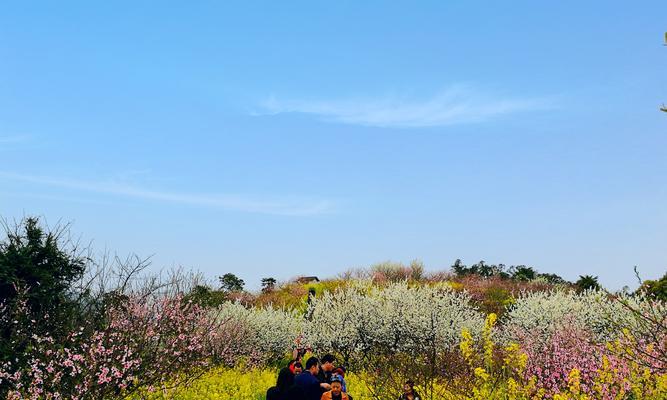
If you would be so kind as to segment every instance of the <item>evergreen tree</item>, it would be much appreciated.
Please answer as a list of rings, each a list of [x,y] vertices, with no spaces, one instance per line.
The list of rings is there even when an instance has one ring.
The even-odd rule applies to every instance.
[[[232,273],[227,273],[219,277],[220,285],[221,290],[228,292],[238,292],[242,291],[245,284],[245,282]]]
[[[277,282],[275,278],[270,277],[266,277],[268,278],[263,278],[261,281],[262,288],[262,292],[267,293],[273,291]]]
[[[598,281],[598,276],[584,275],[574,284],[581,290],[600,290],[601,287]]]

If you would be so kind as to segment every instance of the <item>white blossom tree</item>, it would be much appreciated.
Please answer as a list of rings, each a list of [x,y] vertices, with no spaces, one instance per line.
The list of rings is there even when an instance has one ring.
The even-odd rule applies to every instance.
[[[422,382],[423,387],[435,388],[433,383],[442,376],[444,364],[442,360],[456,352],[462,330],[466,328],[473,332],[481,332],[484,322],[482,314],[472,307],[466,294],[452,291],[448,286],[409,286],[407,282],[391,284],[384,288],[374,286],[368,281],[362,281],[332,293],[326,293],[314,300],[309,311],[309,320],[305,327],[304,336],[316,352],[332,352],[338,354],[342,363],[368,372],[366,383],[378,399],[395,395],[406,378]],[[390,364],[392,368],[377,368]]]

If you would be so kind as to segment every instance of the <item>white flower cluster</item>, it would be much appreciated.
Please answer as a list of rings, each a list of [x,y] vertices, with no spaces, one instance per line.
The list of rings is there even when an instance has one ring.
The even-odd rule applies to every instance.
[[[321,297],[314,300],[308,313],[309,322],[304,333],[306,340],[319,352],[334,351],[346,357],[378,351],[389,352],[421,352],[434,348],[438,351],[451,350],[460,342],[461,331],[465,327],[474,332],[480,332],[484,322],[484,316],[471,306],[467,295],[454,292],[445,287],[416,286],[411,288],[407,283],[396,283],[383,288],[374,287],[369,283],[359,283],[332,293],[324,293]]]
[[[223,325],[240,328],[243,333],[235,339],[244,342],[239,344],[242,348],[249,349],[263,356],[262,358],[279,358],[292,351],[296,339],[302,330],[303,317],[293,310],[274,309],[269,307],[263,308],[253,308],[249,309],[238,303],[229,302],[222,305],[216,310],[218,318],[227,322]]]
[[[504,318],[501,339],[505,342],[520,340],[523,335],[529,335],[547,340],[559,328],[570,326],[590,332],[596,340],[602,342],[615,339],[620,332],[619,327],[626,327],[632,329],[641,329],[641,320],[621,302],[623,302],[637,310],[646,310],[650,303],[640,296],[632,296],[622,295],[618,298],[614,298],[607,293],[600,291],[588,291],[581,293],[576,293],[572,291],[551,291],[526,293],[519,297]]]

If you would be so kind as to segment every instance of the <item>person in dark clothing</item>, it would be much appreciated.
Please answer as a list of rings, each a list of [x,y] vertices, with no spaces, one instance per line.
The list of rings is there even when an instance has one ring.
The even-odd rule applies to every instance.
[[[278,376],[276,386],[269,388],[266,395],[266,400],[288,400],[292,399],[288,396],[288,391],[291,386],[293,386],[295,378],[293,374],[288,367],[280,369]]]
[[[322,383],[330,384],[333,372],[335,368],[334,364],[336,360],[334,356],[330,354],[326,354],[326,355],[322,357],[321,363],[321,368],[319,373],[317,376],[318,380]]]
[[[329,390],[330,388],[328,384],[320,383],[316,376],[317,376],[320,370],[319,361],[316,357],[312,357],[307,360],[304,371],[295,377],[295,385],[303,390],[304,394],[304,400],[320,400],[322,394],[324,389]]]
[[[414,382],[410,380],[407,380],[404,385],[404,393],[397,399],[400,400],[421,400],[421,398],[414,388]]]
[[[288,390],[286,399],[291,400],[306,400],[305,394],[302,388],[298,386],[294,385],[292,385]]]

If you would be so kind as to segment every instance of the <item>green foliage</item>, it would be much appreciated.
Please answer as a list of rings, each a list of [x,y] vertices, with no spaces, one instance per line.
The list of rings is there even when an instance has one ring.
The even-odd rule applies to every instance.
[[[515,300],[511,293],[508,290],[501,287],[492,287],[494,286],[488,288],[484,294],[484,298],[482,308],[486,313],[494,313],[501,316],[509,305],[510,306]]]
[[[245,284],[245,282],[232,273],[227,273],[219,277],[220,285],[221,290],[228,292],[238,292],[242,291]]]
[[[34,312],[42,314],[52,312],[69,301],[68,296],[69,289],[73,282],[81,278],[85,270],[86,264],[86,259],[76,255],[76,250],[69,251],[62,248],[61,232],[56,231],[47,233],[40,227],[38,218],[27,218],[14,229],[6,228],[6,238],[0,245],[0,302],[12,302],[18,294],[17,288],[26,288],[27,292],[26,297],[30,309]]]
[[[469,269],[466,265],[464,265],[460,259],[456,259],[454,263],[451,267],[451,269],[457,277],[460,277],[475,273],[477,271],[473,271],[470,267]]]
[[[66,231],[60,228],[47,232],[41,227],[38,218],[29,217],[21,221],[13,227],[5,226],[6,237],[0,244],[0,304],[6,307],[6,312],[19,322],[15,324],[8,324],[0,328],[0,360],[6,360],[14,354],[22,354],[22,346],[27,346],[28,338],[20,338],[21,327],[27,324],[32,332],[37,334],[48,333],[53,336],[63,335],[79,315],[78,299],[71,289],[75,282],[82,278],[86,268],[87,259],[81,256],[76,246],[64,240]]]
[[[501,276],[505,278],[507,277],[507,273],[505,271],[505,264],[491,265],[487,264],[482,260],[478,263],[473,265],[471,268],[473,271],[477,271],[477,274],[483,277]]]
[[[261,279],[262,291],[263,293],[272,292],[274,289],[277,282],[275,278],[269,277]]]
[[[586,290],[600,290],[601,287],[598,281],[598,277],[589,275],[582,275],[579,280],[576,281],[575,284],[579,290],[583,291]]]
[[[645,294],[650,297],[663,301],[667,301],[667,272],[663,277],[657,280],[645,280],[637,291]]]
[[[556,285],[563,284],[567,284],[568,282],[557,274],[549,273],[541,273],[537,274],[537,279],[542,279],[547,282]]]
[[[216,307],[223,303],[226,299],[226,295],[223,291],[213,290],[207,286],[197,285],[188,294],[183,297],[183,303],[191,301],[203,307],[212,308]]]
[[[503,279],[507,279],[513,276],[507,271],[512,271],[517,268],[527,268],[531,270],[533,269],[531,268],[523,266],[516,267],[512,266],[508,268],[503,264],[487,264],[483,259],[476,264],[474,264],[469,267],[463,264],[460,259],[457,259],[451,267],[452,272],[459,278],[472,275],[480,276],[485,278],[496,277]]]
[[[485,278],[497,277],[503,280],[509,279],[519,282],[532,282],[538,280],[554,285],[567,284],[568,282],[558,275],[551,273],[540,273],[532,267],[521,265],[508,267],[503,264],[487,264],[485,261],[481,261],[468,267],[462,263],[458,258],[451,267],[452,272],[459,278],[470,276],[477,276]]]
[[[456,260],[455,265],[458,265],[458,269],[457,276],[473,275],[477,275],[488,278],[494,276],[501,276],[505,278],[509,276],[505,271],[505,266],[502,264],[495,265],[489,264],[482,260],[477,263],[469,267],[461,264],[460,260]]]
[[[536,277],[536,272],[533,268],[521,265],[514,268],[511,275],[512,279],[520,281],[533,281]]]

